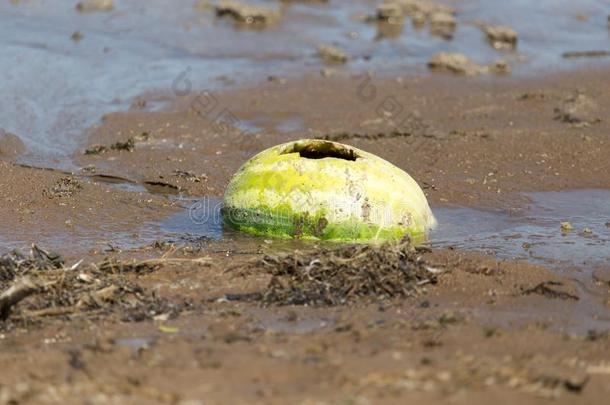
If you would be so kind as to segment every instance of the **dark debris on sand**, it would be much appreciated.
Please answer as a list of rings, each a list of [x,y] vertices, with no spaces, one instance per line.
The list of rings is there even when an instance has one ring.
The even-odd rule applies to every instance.
[[[416,295],[423,285],[437,283],[437,278],[443,271],[428,265],[421,257],[422,249],[412,247],[407,239],[399,243],[376,246],[366,245],[352,245],[333,249],[325,248],[312,252],[295,251],[289,254],[277,256],[268,255],[253,265],[257,270],[262,268],[272,276],[270,283],[260,294],[248,294],[243,298],[251,301],[256,298],[266,305],[307,305],[332,306],[350,303],[360,300],[372,299],[376,300]],[[234,296],[230,299],[241,299],[241,296]]]
[[[135,139],[130,137],[125,141],[118,141],[114,143],[109,146],[101,145],[94,145],[86,149],[84,153],[86,155],[97,155],[105,153],[111,151],[122,151],[131,152],[135,150]]]
[[[51,199],[58,198],[71,197],[83,188],[81,182],[75,178],[71,176],[67,176],[61,178],[51,187],[47,189],[43,190],[43,195]]]
[[[30,254],[26,255],[18,251],[0,256],[0,321],[0,327],[7,328],[11,322],[29,322],[44,318],[55,317],[70,317],[85,314],[89,316],[115,314],[123,321],[140,321],[153,318],[158,315],[176,316],[181,311],[193,305],[189,302],[171,302],[148,291],[136,282],[126,277],[127,274],[141,274],[153,271],[163,263],[163,259],[156,260],[121,262],[110,258],[98,264],[82,266],[77,265],[67,268],[60,256],[33,245]]]

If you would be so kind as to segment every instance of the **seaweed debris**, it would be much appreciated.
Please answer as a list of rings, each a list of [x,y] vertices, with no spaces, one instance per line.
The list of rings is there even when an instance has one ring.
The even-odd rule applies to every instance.
[[[109,146],[101,145],[94,145],[86,149],[84,153],[86,155],[97,155],[105,153],[111,151],[123,151],[132,152],[135,148],[135,138],[130,137],[125,141],[118,141],[114,143]]]
[[[369,245],[350,245],[338,248],[325,248],[309,253],[299,251],[279,256],[266,256],[255,264],[256,269],[264,268],[272,277],[267,287],[260,294],[260,301],[265,305],[301,305],[334,306],[368,299],[376,300],[417,295],[423,285],[436,283],[438,277],[444,270],[431,266],[421,256],[425,249],[412,247],[407,237],[399,243],[387,243],[379,246]],[[248,293],[248,299],[252,300],[253,295]],[[232,299],[240,299],[233,294]]]
[[[184,310],[193,306],[192,301],[179,299],[170,301],[151,292],[138,283],[137,276],[152,272],[165,265],[186,262],[205,265],[209,262],[207,258],[187,259],[177,259],[164,256],[158,259],[122,261],[115,259],[107,259],[97,264],[81,265],[81,261],[70,267],[65,267],[61,256],[33,245],[28,256],[16,250],[0,257],[0,318],[0,327],[7,327],[7,321],[27,322],[42,318],[59,317],[116,315],[123,321],[140,321],[153,318],[159,315],[174,317]]]

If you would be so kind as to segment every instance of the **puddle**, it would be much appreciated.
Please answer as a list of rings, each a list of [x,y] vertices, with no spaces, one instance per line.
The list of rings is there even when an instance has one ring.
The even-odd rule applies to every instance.
[[[124,191],[133,192],[149,192],[149,190],[144,186],[136,183],[130,180],[123,178],[114,176],[99,174],[94,175],[89,175],[87,176],[91,181],[103,183],[110,185],[116,188]]]
[[[279,23],[263,30],[236,29],[229,19],[217,19],[211,10],[196,10],[192,0],[135,0],[117,3],[112,12],[77,13],[74,0],[26,0],[18,2],[0,1],[0,46],[4,55],[0,60],[0,91],[5,101],[0,109],[0,127],[23,138],[31,152],[21,160],[40,165],[70,168],[72,152],[84,143],[87,129],[108,112],[128,110],[138,95],[154,94],[146,108],[156,110],[175,95],[174,85],[179,78],[188,78],[192,89],[217,89],[231,83],[235,85],[258,81],[270,75],[287,76],[319,71],[323,66],[316,56],[317,45],[331,42],[351,55],[351,63],[339,68],[353,72],[375,70],[381,73],[427,73],[426,62],[437,51],[466,52],[475,62],[484,63],[502,57],[509,59],[516,75],[608,63],[609,58],[566,60],[561,57],[562,52],[585,50],[608,50],[607,1],[591,0],[492,1],[472,0],[450,2],[457,10],[458,27],[451,41],[430,34],[427,28],[417,29],[408,21],[401,27],[386,27],[365,23],[357,17],[373,13],[377,2],[365,1],[285,3],[249,0],[270,7],[281,7],[283,16]],[[519,32],[518,53],[498,52],[487,44],[480,30],[471,23],[476,20],[511,26]],[[302,129],[302,122],[290,119],[275,124],[276,131],[289,132]],[[77,42],[70,38],[76,30],[83,35]],[[253,129],[262,127],[254,122]]]
[[[542,264],[580,267],[610,262],[610,228],[607,224],[610,220],[610,190],[580,190],[574,191],[527,193],[532,202],[518,213],[511,215],[501,212],[484,211],[461,207],[455,208],[438,207],[434,210],[440,225],[431,235],[431,246],[453,246],[460,249],[488,251],[501,257],[523,259]],[[568,232],[563,232],[560,225],[561,221],[569,221],[573,229]]]
[[[529,193],[525,195],[532,201],[509,214],[504,211],[487,211],[464,207],[433,207],[440,226],[431,233],[429,245],[436,247],[454,247],[465,250],[478,250],[494,254],[501,258],[514,259],[524,259],[538,264],[579,267],[608,263],[610,259],[610,225],[606,225],[610,220],[610,190],[579,190],[572,191]],[[176,239],[190,237],[219,241],[229,239],[246,240],[251,237],[237,233],[223,226],[220,210],[222,201],[218,198],[206,198],[199,200],[183,200],[184,210],[157,224],[159,228],[155,235]],[[574,228],[568,232],[562,231],[560,223],[568,220]]]
[[[197,200],[182,199],[183,211],[173,215],[162,222],[158,224],[159,228],[161,234],[170,239],[178,240],[186,238],[204,238],[212,240],[219,240],[225,237],[225,233],[229,234],[232,232],[226,229],[223,225],[220,211],[222,206],[222,200],[219,198],[210,197]]]
[[[500,258],[513,259],[522,259],[556,268],[590,268],[610,262],[610,190],[579,190],[573,191],[528,193],[529,203],[512,210],[510,215],[505,211],[489,211],[463,207],[432,207],[440,226],[430,234],[429,245],[433,247],[453,247],[464,250],[477,250],[493,254]],[[171,197],[182,206],[183,210],[159,221],[144,224],[138,229],[128,232],[106,231],[100,228],[96,234],[78,232],[49,236],[39,235],[38,243],[49,248],[77,245],[89,250],[92,246],[103,246],[105,240],[124,250],[149,245],[158,240],[178,243],[220,243],[231,242],[238,248],[249,248],[263,244],[279,249],[292,249],[308,243],[304,241],[280,240],[269,238],[255,237],[237,232],[225,226],[220,213],[222,198],[189,199],[180,197]],[[7,251],[15,247],[25,247],[25,241],[0,241],[0,247]],[[562,231],[561,224],[564,220],[571,223],[573,229],[568,232]],[[138,187],[137,191],[142,191],[139,186],[126,183],[125,187]]]
[[[431,233],[429,245],[436,247],[454,247],[465,250],[479,250],[494,254],[501,258],[524,259],[539,264],[580,267],[606,263],[610,261],[610,225],[606,225],[610,220],[610,190],[579,190],[573,191],[530,193],[525,194],[532,202],[518,208],[510,215],[503,211],[487,211],[464,207],[437,207],[433,209],[439,222],[439,227]],[[171,238],[196,237],[219,241],[229,238],[247,239],[248,235],[242,235],[232,231],[223,226],[220,212],[221,198],[206,198],[199,200],[184,200],[185,211],[176,214],[159,224],[158,234]],[[560,223],[568,220],[574,228],[568,232],[562,231]]]

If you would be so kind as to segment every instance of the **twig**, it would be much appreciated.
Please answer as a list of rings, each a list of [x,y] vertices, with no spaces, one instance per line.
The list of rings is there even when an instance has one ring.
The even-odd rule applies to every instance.
[[[12,307],[16,305],[24,299],[40,290],[40,286],[33,280],[30,277],[26,276],[16,280],[13,285],[3,292],[0,296],[0,319],[4,320],[7,319],[10,314]]]

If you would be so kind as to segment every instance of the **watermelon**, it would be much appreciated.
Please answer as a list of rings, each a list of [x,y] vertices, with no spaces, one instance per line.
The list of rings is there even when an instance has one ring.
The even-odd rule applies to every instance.
[[[405,172],[382,158],[348,145],[324,140],[304,139],[275,146],[261,152],[246,162],[232,178],[225,192],[222,209],[223,221],[235,229],[253,234],[280,237],[373,243],[401,239],[406,235],[410,236],[412,241],[424,241],[428,231],[437,224],[423,192],[416,182]]]

